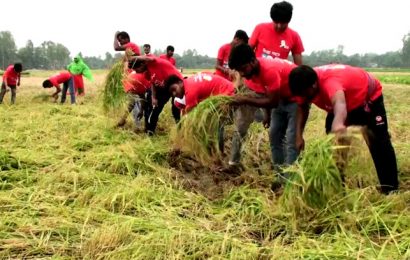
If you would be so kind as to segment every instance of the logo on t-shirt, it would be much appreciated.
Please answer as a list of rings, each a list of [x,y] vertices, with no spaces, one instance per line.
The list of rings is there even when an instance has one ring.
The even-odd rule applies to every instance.
[[[281,48],[289,49],[289,46],[286,45],[286,41],[285,40],[281,40],[280,47]]]

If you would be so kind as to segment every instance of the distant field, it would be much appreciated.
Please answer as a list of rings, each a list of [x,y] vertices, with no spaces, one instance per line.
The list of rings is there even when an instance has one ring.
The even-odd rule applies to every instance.
[[[270,163],[270,155],[267,131],[259,124],[253,124],[243,155],[244,170],[239,176],[226,174],[201,165],[186,154],[176,156],[170,153],[173,146],[168,134],[175,128],[168,105],[160,118],[158,135],[150,138],[132,123],[131,116],[124,130],[115,128],[117,117],[103,113],[101,99],[101,91],[107,70],[94,71],[95,82],[86,81],[86,96],[83,105],[53,104],[47,96],[53,91],[41,88],[41,82],[56,71],[30,71],[30,76],[23,76],[17,95],[17,105],[9,106],[10,92],[6,95],[4,104],[0,105],[0,259],[410,259],[410,123],[408,119],[410,112],[410,72],[371,71],[383,82],[386,107],[388,111],[389,126],[399,165],[401,190],[398,194],[383,196],[376,191],[377,177],[369,154],[363,140],[359,138],[355,141],[347,171],[347,189],[340,200],[331,200],[324,210],[305,209],[306,215],[291,211],[281,195],[273,193],[269,188],[274,176]],[[313,106],[307,127],[306,142],[308,148],[314,141],[323,139],[325,114]],[[184,74],[188,75],[197,71],[185,69]],[[227,136],[233,131],[227,126]]]

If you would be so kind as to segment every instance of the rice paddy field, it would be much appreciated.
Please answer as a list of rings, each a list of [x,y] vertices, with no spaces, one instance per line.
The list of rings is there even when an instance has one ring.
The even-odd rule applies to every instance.
[[[376,187],[378,182],[370,155],[357,129],[350,129],[354,136],[346,172],[346,186],[342,186],[330,155],[334,150],[330,137],[325,136],[324,125],[325,113],[313,106],[306,132],[306,150],[297,166],[287,170],[298,174],[293,183],[275,194],[269,187],[275,178],[270,162],[268,134],[261,124],[254,123],[244,146],[242,172],[230,172],[221,167],[228,159],[225,155],[218,164],[201,164],[189,152],[175,153],[173,132],[175,127],[168,104],[161,115],[156,136],[147,138],[140,127],[134,125],[131,116],[124,128],[115,128],[117,117],[104,112],[102,98],[104,78],[109,71],[94,71],[95,82],[86,81],[86,96],[79,105],[55,104],[47,97],[53,90],[41,88],[42,81],[55,72],[49,71],[33,71],[23,78],[17,94],[17,105],[9,106],[10,92],[6,94],[5,101],[0,107],[0,259],[410,259],[410,72],[372,71],[383,83],[390,131],[397,156],[400,174],[400,192],[387,196],[378,193]],[[233,131],[227,127],[226,137]],[[227,155],[230,145],[227,137]]]

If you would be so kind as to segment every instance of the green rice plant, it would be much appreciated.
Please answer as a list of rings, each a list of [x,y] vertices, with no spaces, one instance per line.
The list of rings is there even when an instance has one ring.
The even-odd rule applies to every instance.
[[[290,180],[287,184],[284,190],[284,195],[282,201],[284,207],[292,212],[297,216],[302,215],[307,212],[311,212],[317,210],[324,210],[329,204],[329,202],[340,199],[343,195],[344,190],[342,180],[334,155],[334,150],[341,147],[333,147],[333,137],[329,136],[325,138],[320,138],[316,140],[302,153],[300,161],[294,166],[285,170],[291,174]]]
[[[123,112],[127,100],[127,96],[124,90],[122,82],[125,76],[124,63],[124,59],[120,59],[113,65],[111,69],[108,73],[106,77],[104,82],[103,101],[103,107],[105,112]]]
[[[221,154],[221,150],[218,144],[219,133],[221,128],[229,119],[231,110],[229,104],[232,98],[228,96],[213,96],[198,104],[194,109],[184,116],[176,127],[171,137],[171,139],[174,144],[175,148],[191,153],[193,157],[205,165],[209,165],[216,161]]]

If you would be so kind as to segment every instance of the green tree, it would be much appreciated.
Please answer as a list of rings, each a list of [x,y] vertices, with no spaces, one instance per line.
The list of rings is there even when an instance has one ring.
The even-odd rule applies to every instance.
[[[17,53],[17,48],[13,37],[10,31],[1,31],[0,34],[0,65],[3,70],[10,64],[17,62],[16,57],[17,59],[16,51]]]
[[[401,54],[402,54],[402,61],[404,66],[409,67],[410,67],[410,33],[409,33],[403,37],[403,46]]]
[[[32,41],[30,40],[28,40],[25,47],[19,49],[17,53],[17,55],[23,64],[25,69],[31,69],[35,68],[35,63],[34,46]]]

